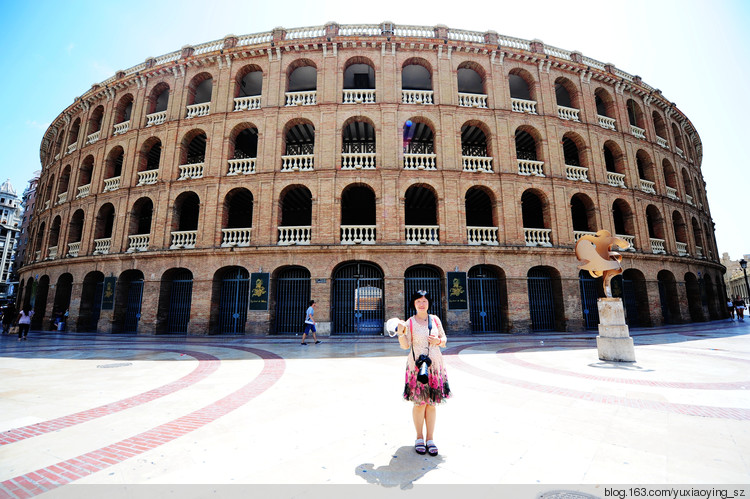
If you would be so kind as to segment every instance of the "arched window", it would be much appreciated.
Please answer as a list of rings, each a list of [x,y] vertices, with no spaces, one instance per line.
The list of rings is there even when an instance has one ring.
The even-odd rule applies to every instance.
[[[678,155],[683,156],[683,145],[682,136],[676,124],[672,122],[671,128],[672,126],[672,131],[677,149]]]
[[[312,123],[306,121],[288,124],[285,131],[284,152],[282,156],[281,172],[294,171],[310,171],[314,169],[314,159],[315,129]]]
[[[635,234],[634,217],[633,212],[628,203],[620,198],[614,201],[612,208],[612,212],[615,234],[632,236]]]
[[[131,94],[127,94],[121,98],[117,105],[115,109],[115,124],[122,124],[130,121],[132,112],[134,98]],[[123,133],[118,131],[117,126],[115,129],[115,133]]]
[[[68,199],[68,193],[71,170],[71,165],[66,165],[61,174],[59,179],[58,186],[56,204],[60,204],[66,202]]]
[[[234,91],[234,102],[235,104],[234,111],[240,111],[257,109],[261,109],[261,100],[263,80],[263,76],[262,69],[256,65],[253,64],[242,67],[236,76]]]
[[[210,114],[210,103],[212,98],[213,84],[213,79],[211,74],[207,72],[203,72],[193,77],[188,87],[188,94],[186,112],[186,118],[192,118],[204,116]]]
[[[116,190],[120,187],[121,182],[122,170],[124,159],[124,149],[120,146],[116,146],[109,153],[105,162],[105,177],[104,192]]]
[[[564,77],[558,77],[555,81],[555,91],[557,106],[558,117],[562,119],[574,121],[579,121],[579,110],[580,106],[578,100],[578,91],[575,85],[568,79]]]
[[[402,103],[407,104],[433,104],[432,70],[431,66],[426,60],[418,58],[413,58],[404,62],[401,71],[402,95]]]
[[[666,253],[664,246],[665,234],[665,224],[662,216],[658,209],[653,205],[648,205],[646,212],[646,218],[649,236],[651,243],[651,249],[653,253]]]
[[[249,246],[251,241],[253,218],[253,207],[254,199],[252,194],[247,188],[237,188],[230,191],[226,196],[223,203],[222,226],[222,247],[245,246]]]
[[[200,200],[197,194],[191,191],[187,191],[180,194],[176,199],[174,204],[171,228],[171,242],[170,249],[185,249],[194,248],[197,240],[197,233],[200,211]]]
[[[460,64],[457,71],[458,96],[459,106],[466,107],[483,108],[487,108],[487,97],[485,87],[485,79],[486,72],[481,66],[471,61],[467,61]]]
[[[202,164],[205,162],[206,156],[207,134],[202,130],[197,129],[187,133],[181,142],[181,158],[180,165],[193,165]]]
[[[94,166],[94,159],[93,155],[88,155],[81,164],[78,170],[78,186],[77,184],[78,191],[76,195],[77,198],[81,197],[85,197],[90,189],[90,185]]]
[[[309,189],[303,186],[290,186],[281,194],[279,206],[280,210],[279,238],[278,245],[310,244],[311,239],[312,217],[312,195]]]
[[[607,181],[609,185],[625,188],[625,165],[624,156],[620,147],[613,141],[606,141],[603,147],[603,152],[607,174]]]
[[[94,235],[94,255],[103,254],[109,254],[112,240],[113,227],[115,218],[115,211],[114,206],[110,203],[105,203],[99,210],[95,220]]]
[[[630,126],[634,126],[640,128],[642,132],[644,128],[643,114],[640,106],[632,99],[627,99],[627,109]]]
[[[668,188],[668,196],[674,199],[678,198],[677,197],[678,179],[676,171],[674,167],[669,160],[665,158],[662,162],[663,172],[665,178],[665,182],[667,187],[672,189],[675,191],[671,194]]]
[[[68,255],[73,257],[78,256],[80,248],[80,244],[82,237],[85,216],[83,209],[77,209],[74,213],[70,220],[68,227]]]
[[[700,225],[694,216],[692,219],[692,227],[693,235],[696,247],[696,255],[700,258],[705,257],[704,251],[705,245],[702,231]]]
[[[375,103],[375,91],[376,85],[374,63],[369,59],[365,57],[353,57],[346,62],[344,72],[343,91],[343,103],[347,104],[358,103]]]
[[[342,244],[376,244],[376,201],[375,194],[370,187],[362,184],[354,184],[346,187],[341,196],[341,220],[340,235]]]
[[[58,247],[61,224],[61,220],[60,216],[56,216],[53,221],[50,227],[48,242],[47,246],[48,248],[48,258],[53,259],[57,258],[58,254]]]
[[[99,136],[96,132],[100,132],[102,124],[104,112],[104,108],[102,105],[98,105],[92,112],[88,121],[88,127],[87,144],[93,143],[98,140]]]
[[[405,122],[403,130],[404,169],[411,170],[436,170],[435,138],[433,128],[430,123],[423,119],[419,118],[412,118]]]
[[[535,83],[533,78],[529,72],[525,70],[516,68],[512,70],[508,76],[509,86],[511,101],[511,111],[532,114],[537,114],[536,106]]]
[[[169,86],[166,82],[161,82],[152,89],[147,101],[147,127],[158,125],[164,123],[166,120],[166,113],[168,105],[170,90]]]
[[[439,230],[437,214],[437,201],[436,196],[432,188],[421,185],[413,185],[405,192],[405,202],[404,206],[405,212],[406,238],[407,244],[439,244]]]
[[[592,200],[584,194],[578,194],[572,196],[570,205],[573,228],[577,240],[579,236],[585,233],[594,233],[597,231],[596,216],[596,209]]]
[[[489,151],[487,136],[485,132],[486,127],[483,123],[477,122],[474,124],[470,122],[462,126],[461,131],[461,141],[463,171],[493,173],[492,157]]]
[[[528,189],[522,194],[521,201],[522,219],[525,243],[528,246],[552,246],[551,236],[550,221],[549,205],[543,193],[535,189]]]
[[[76,118],[76,119],[71,127],[68,139],[68,152],[72,152],[77,144],[78,140],[81,123],[81,118]]]
[[[137,200],[134,204],[130,216],[128,231],[129,240],[127,252],[146,251],[149,249],[150,237],[153,215],[153,203],[150,198],[146,197]]]
[[[158,171],[160,164],[160,160],[162,149],[161,141],[157,137],[152,137],[145,142],[141,150],[138,165],[138,185],[148,185],[156,183],[158,176]]]
[[[527,175],[544,176],[544,163],[541,158],[541,141],[538,133],[534,128],[523,126],[515,130],[515,147],[519,175]]]
[[[615,104],[613,99],[608,91],[601,87],[600,87],[595,90],[595,100],[598,122],[601,127],[607,129],[616,130],[615,112]]]
[[[468,189],[465,195],[465,207],[468,245],[498,245],[497,225],[494,222],[494,196],[491,192],[479,187],[473,187]]]
[[[687,226],[681,214],[675,210],[672,215],[672,222],[675,238],[677,245],[677,252],[679,256],[684,256],[688,254],[687,247]]]
[[[342,126],[342,153],[341,166],[342,170],[361,169],[374,169],[376,166],[376,153],[375,130],[372,124],[369,120],[361,118],[351,118]]]
[[[315,64],[311,61],[307,59],[298,59],[288,66],[287,73],[287,81],[286,106],[311,105],[315,105],[317,101],[316,91],[317,87],[317,69]]]
[[[655,195],[655,181],[656,181],[654,165],[649,155],[644,150],[638,150],[636,154],[636,162],[639,175],[641,190]]]
[[[666,140],[668,136],[666,126],[661,116],[657,111],[653,111],[652,116],[653,121],[656,135],[657,135],[657,142],[660,137],[664,141],[659,143],[664,147],[667,147],[667,143]]]

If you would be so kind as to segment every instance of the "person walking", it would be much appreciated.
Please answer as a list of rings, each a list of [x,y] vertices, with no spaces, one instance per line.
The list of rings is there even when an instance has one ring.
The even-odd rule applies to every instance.
[[[308,346],[305,340],[308,333],[311,332],[315,344],[321,343],[321,341],[317,340],[316,333],[316,324],[314,318],[314,314],[316,305],[314,300],[310,300],[309,305],[306,311],[305,320],[305,325],[303,334],[301,342],[301,345]]]
[[[3,312],[2,323],[2,334],[10,334],[10,330],[13,323],[17,316],[17,311],[13,303],[9,303],[5,308]]]
[[[27,336],[30,328],[31,319],[35,313],[30,310],[30,305],[25,305],[22,309],[18,316],[16,321],[18,325],[18,341],[27,340]]]
[[[731,298],[727,298],[727,312],[728,310],[730,320],[733,321],[735,320],[735,309],[734,304]]]
[[[401,321],[396,331],[398,336],[400,348],[412,350],[407,357],[405,383],[403,398],[413,403],[412,416],[416,432],[415,451],[419,454],[429,453],[432,457],[438,455],[438,449],[433,439],[436,420],[436,405],[445,402],[451,394],[440,348],[445,348],[447,340],[442,324],[438,317],[428,314],[432,299],[428,292],[420,290],[411,295],[411,301],[417,313],[406,321]]]
[[[735,310],[736,308],[737,319],[744,322],[745,301],[738,295],[735,299],[734,302]]]

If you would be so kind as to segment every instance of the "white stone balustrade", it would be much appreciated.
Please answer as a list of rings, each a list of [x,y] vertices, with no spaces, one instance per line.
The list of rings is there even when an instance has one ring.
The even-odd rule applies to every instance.
[[[681,242],[677,241],[679,242],[676,242],[676,246],[678,254],[678,256],[687,256],[689,255],[687,249],[687,243]]]
[[[114,177],[104,180],[104,187],[103,192],[108,192],[113,191],[119,189],[121,180],[120,176]]]
[[[149,170],[137,172],[138,177],[138,181],[137,186],[150,185],[155,184],[158,180],[158,170],[154,169],[155,170]]]
[[[464,107],[483,108],[487,108],[487,95],[482,94],[458,93],[459,106]]]
[[[679,200],[679,198],[677,194],[677,189],[667,186],[666,189],[667,197],[674,200]]]
[[[662,239],[650,238],[650,242],[652,253],[657,254],[666,254],[664,246],[665,241]]]
[[[58,246],[52,246],[48,248],[48,254],[47,259],[49,260],[53,260],[57,258],[58,248]]]
[[[578,122],[580,122],[579,118],[579,114],[580,110],[578,109],[561,106],[557,105],[558,112],[558,116],[560,119]]]
[[[376,225],[343,225],[340,227],[341,239],[341,245],[364,244],[376,244]]]
[[[127,253],[142,252],[148,250],[150,239],[150,234],[139,234],[135,235],[128,235],[129,243]]]
[[[191,249],[195,248],[197,237],[197,230],[191,230],[189,231],[175,231],[171,232],[171,244],[169,249]]]
[[[317,104],[316,95],[316,89],[311,91],[295,92],[287,92],[285,102],[286,100],[286,106],[302,106],[315,105]]]
[[[493,165],[492,167],[493,157],[467,156],[462,156],[463,171],[472,172],[493,173]]]
[[[630,235],[616,234],[615,235],[615,236],[624,240],[630,244],[630,247],[626,250],[623,251],[630,251],[635,252],[635,242],[634,244],[635,236]]]
[[[519,159],[517,160],[518,166],[518,174],[526,176],[535,176],[544,177],[544,162],[540,161],[536,161]]]
[[[70,257],[78,257],[80,251],[81,241],[77,242],[68,243],[68,251],[67,256]]]
[[[279,236],[278,245],[282,246],[291,245],[309,245],[311,241],[311,226],[284,226],[278,228]]]
[[[376,93],[375,89],[343,89],[343,104],[368,104],[376,102]]]
[[[186,118],[191,119],[189,118],[201,117],[210,114],[210,102],[205,102],[186,106]]]
[[[55,160],[56,161],[60,159],[61,155],[61,153],[57,153],[54,158]]]
[[[532,101],[514,98],[511,98],[512,110],[514,112],[524,113],[531,114],[537,114],[536,109],[537,103],[536,101]]]
[[[588,168],[584,167],[570,165],[566,165],[566,178],[569,180],[580,181],[585,182],[589,182],[588,175]]]
[[[703,252],[703,248],[700,246],[696,246],[696,257],[699,258],[705,258]]]
[[[552,246],[551,239],[551,229],[528,228],[524,228],[524,237],[526,246],[537,246],[550,247]]]
[[[402,90],[402,103],[407,104],[420,104],[429,105],[433,104],[433,90]]]
[[[114,125],[114,130],[113,134],[116,135],[122,134],[126,133],[129,129],[130,124],[130,120],[125,122],[119,123]]]
[[[667,140],[661,137],[657,136],[656,139],[657,144],[662,147],[668,150],[669,148]]]
[[[178,180],[197,179],[203,177],[204,171],[204,163],[196,163],[194,164],[187,164],[178,166],[180,173]]]
[[[645,134],[645,130],[634,125],[630,125],[630,128],[632,135],[636,137],[641,139],[645,139],[646,138]]]
[[[616,121],[614,118],[610,118],[605,116],[597,115],[598,121],[599,126],[605,129],[616,131]]]
[[[221,247],[247,247],[251,245],[252,228],[228,228],[226,229],[222,229],[222,240]]]
[[[165,123],[167,116],[167,110],[146,115],[147,123],[146,127],[156,126]]]
[[[228,169],[227,176],[254,174],[256,171],[256,158],[240,158],[236,159],[232,159],[228,160]]]
[[[70,154],[74,152],[77,148],[77,143],[72,143],[74,144],[70,144],[67,149],[67,154]]]
[[[648,193],[652,194],[656,194],[655,186],[655,182],[649,181],[644,179],[640,179],[640,187],[642,191]]]
[[[97,131],[87,136],[86,143],[87,145],[92,144],[99,140],[101,133],[101,131]]]
[[[680,157],[684,159],[684,153],[682,149],[676,146],[675,147],[675,151]]]
[[[234,111],[256,110],[261,108],[261,96],[259,95],[252,96],[238,97],[234,99]]]
[[[109,253],[112,239],[111,238],[94,239],[94,250],[93,255],[104,255]]]
[[[436,165],[436,154],[424,154],[404,153],[404,170],[437,170]]]
[[[67,192],[63,192],[58,195],[57,204],[56,202],[57,205],[62,204],[66,202],[68,197],[68,193]]]
[[[91,184],[87,184],[79,187],[78,186],[76,199],[87,197],[90,193]]]
[[[499,245],[498,238],[498,227],[478,227],[466,226],[468,245]]]
[[[41,251],[36,251],[35,254],[35,260],[33,261],[37,262],[40,261],[41,257]]]
[[[371,169],[376,169],[376,153],[342,153],[342,170]]]
[[[574,237],[574,240],[576,243],[579,239],[585,235],[589,235],[594,236],[597,234],[595,232],[587,231],[575,231],[574,229],[573,233]]]
[[[686,203],[691,206],[694,206],[693,198],[691,195],[687,194],[685,195],[686,201]]]
[[[305,155],[296,155],[282,156],[282,165],[281,172],[307,171],[314,171],[314,154],[307,154]]]
[[[46,200],[44,204],[44,208],[42,209],[46,210],[50,208],[50,200]]]
[[[625,181],[625,176],[626,175],[607,171],[607,183],[612,186],[626,188]]]
[[[405,226],[405,232],[406,244],[428,244],[435,245],[439,244],[439,226]]]

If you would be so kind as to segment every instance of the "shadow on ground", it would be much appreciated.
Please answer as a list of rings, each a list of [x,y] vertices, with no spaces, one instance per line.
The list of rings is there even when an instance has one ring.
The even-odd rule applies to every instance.
[[[412,446],[405,446],[398,449],[391,459],[388,465],[375,467],[374,463],[365,463],[356,467],[355,474],[361,477],[369,483],[389,487],[399,487],[403,489],[411,489],[414,482],[421,478],[431,471],[438,468],[444,461],[442,456],[433,457],[428,455],[418,455]]]

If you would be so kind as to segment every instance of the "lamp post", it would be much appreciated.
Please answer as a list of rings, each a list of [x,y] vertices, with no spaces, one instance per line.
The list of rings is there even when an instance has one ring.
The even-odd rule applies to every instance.
[[[743,269],[744,277],[746,285],[746,298],[747,296],[750,300],[750,284],[748,284],[747,270],[747,261],[743,259],[741,259],[739,263],[741,268]]]

